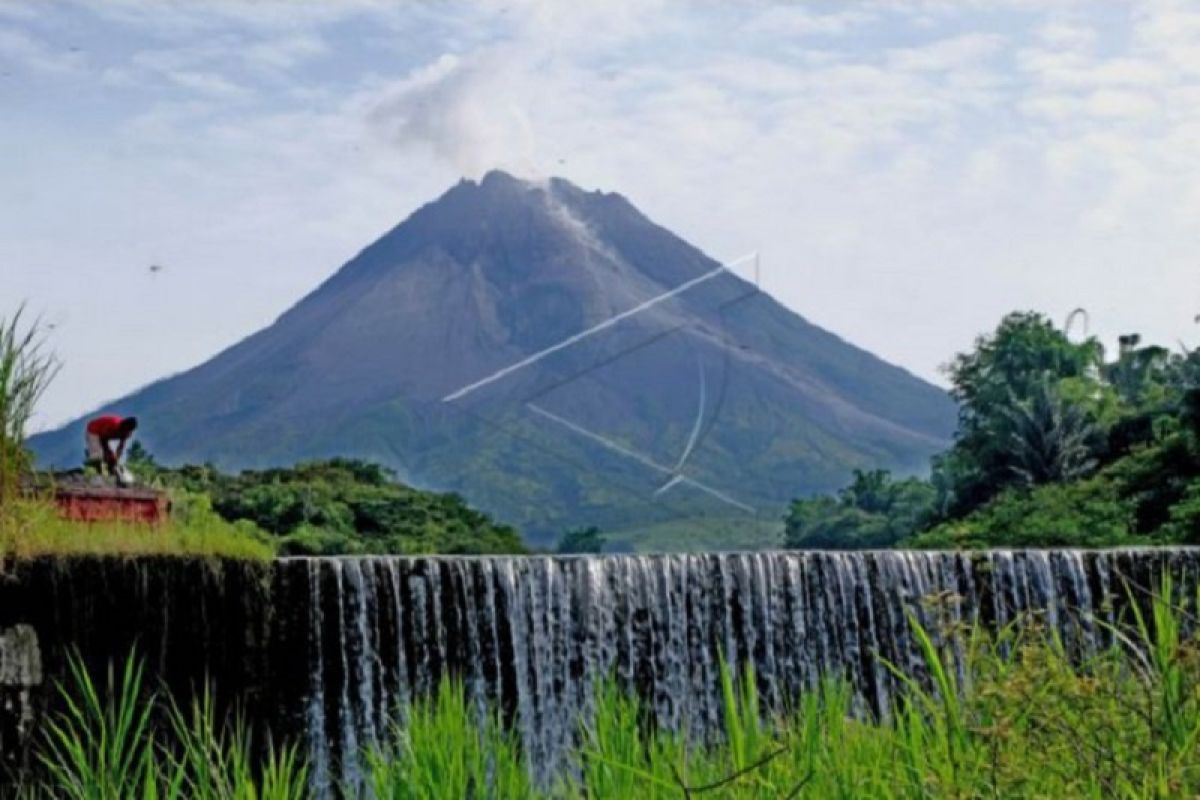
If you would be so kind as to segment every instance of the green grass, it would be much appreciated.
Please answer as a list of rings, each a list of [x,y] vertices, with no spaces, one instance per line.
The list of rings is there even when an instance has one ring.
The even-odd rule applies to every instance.
[[[97,683],[76,658],[70,661],[71,681],[60,689],[65,710],[43,723],[44,737],[37,755],[40,777],[26,781],[16,792],[20,800],[300,800],[307,796],[307,769],[294,746],[266,746],[264,755],[257,758],[246,726],[235,719],[231,723],[219,721],[211,693],[205,690],[185,709],[147,689],[139,660],[131,656],[119,672],[110,668],[103,683]]]
[[[228,523],[212,512],[206,497],[180,494],[175,497],[175,508],[168,522],[155,526],[118,521],[86,523],[62,519],[50,502],[34,499],[15,500],[0,507],[0,555],[18,558],[31,558],[44,556],[118,555],[122,556],[169,555],[263,560],[273,557],[275,552],[269,540],[250,523]]]
[[[463,686],[455,680],[441,682],[434,696],[409,708],[404,726],[394,729],[390,744],[366,753],[366,783],[375,798],[399,800],[442,797],[453,798],[489,797],[524,798],[537,796],[513,733],[505,730],[494,715],[480,721],[466,700]]]
[[[706,745],[646,726],[646,708],[609,682],[599,685],[596,713],[581,722],[575,772],[551,788],[534,789],[518,741],[492,717],[481,718],[452,679],[405,711],[388,744],[366,754],[365,780],[377,798],[404,800],[480,798],[562,800],[676,800],[703,797],[754,800],[773,798],[920,800],[934,798],[1176,798],[1200,796],[1200,646],[1190,626],[1200,595],[1174,606],[1175,590],[1168,580],[1150,606],[1113,629],[1116,645],[1079,663],[1066,655],[1060,638],[1032,616],[993,635],[977,629],[955,631],[966,654],[966,680],[960,683],[946,656],[946,631],[928,631],[912,623],[925,663],[922,678],[895,670],[902,687],[892,717],[880,722],[852,714],[852,692],[845,681],[832,678],[796,700],[787,714],[764,720],[752,671],[720,673],[725,728],[719,742]],[[67,712],[48,727],[41,754],[47,778],[25,796],[110,799],[137,797],[300,798],[305,768],[293,749],[275,751],[253,764],[245,734],[216,724],[209,700],[202,698],[188,715],[168,704],[168,725],[153,732],[153,709],[131,699],[143,697],[140,672],[131,661],[107,705],[100,701],[91,680],[76,667]]]

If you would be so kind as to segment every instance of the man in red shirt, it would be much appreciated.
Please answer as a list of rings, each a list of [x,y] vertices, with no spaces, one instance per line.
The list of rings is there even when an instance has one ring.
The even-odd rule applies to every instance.
[[[104,415],[91,420],[86,427],[86,437],[87,465],[96,467],[102,472],[115,473],[126,446],[138,424],[136,417],[122,417],[111,415]],[[113,442],[118,443],[115,452],[112,446]]]

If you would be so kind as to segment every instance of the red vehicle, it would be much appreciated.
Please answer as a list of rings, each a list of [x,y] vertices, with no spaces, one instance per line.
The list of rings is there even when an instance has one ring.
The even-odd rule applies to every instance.
[[[159,524],[167,521],[170,511],[170,502],[165,492],[144,488],[126,488],[95,486],[67,483],[54,487],[55,502],[63,518],[82,522],[113,521],[148,524]]]

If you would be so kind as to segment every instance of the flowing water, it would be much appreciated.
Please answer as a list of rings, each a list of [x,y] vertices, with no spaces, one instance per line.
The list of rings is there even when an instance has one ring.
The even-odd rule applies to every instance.
[[[897,683],[876,656],[918,673],[922,661],[910,631],[909,613],[938,631],[963,620],[998,626],[1027,611],[1040,611],[1073,652],[1085,653],[1107,643],[1106,626],[1131,596],[1144,598],[1165,572],[1193,590],[1200,578],[1200,550],[935,552],[786,552],[741,554],[585,557],[379,558],[287,559],[277,563],[273,602],[305,609],[292,617],[307,630],[292,632],[306,667],[303,719],[318,787],[357,778],[357,752],[385,737],[398,706],[435,686],[441,675],[456,674],[479,709],[499,708],[515,726],[535,774],[543,781],[562,769],[580,721],[588,716],[595,683],[611,675],[649,700],[659,724],[703,736],[719,728],[722,711],[718,674],[721,656],[734,665],[753,663],[765,707],[778,709],[824,675],[843,675],[852,683],[861,712],[886,710]]]

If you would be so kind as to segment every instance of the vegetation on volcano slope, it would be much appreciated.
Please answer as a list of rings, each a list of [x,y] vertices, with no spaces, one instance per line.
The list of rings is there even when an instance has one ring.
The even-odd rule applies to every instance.
[[[483,554],[527,552],[517,531],[471,508],[457,495],[428,492],[400,484],[386,467],[360,461],[340,459],[230,475],[208,466],[187,466],[173,470],[160,467],[139,447],[131,453],[131,466],[138,474],[164,486],[211,498],[212,510],[231,523],[247,522],[263,530],[281,555],[398,554]]]
[[[580,743],[573,757],[579,769],[548,790],[533,785],[518,739],[493,716],[483,719],[461,684],[449,680],[408,709],[387,743],[366,751],[363,778],[373,796],[417,800],[474,798],[569,800],[668,800],[706,796],[745,800],[770,798],[878,798],[882,800],[949,798],[1180,798],[1200,795],[1200,645],[1184,623],[1194,619],[1195,597],[1177,607],[1168,582],[1140,616],[1136,611],[1117,626],[1114,646],[1080,659],[1065,654],[1061,638],[1030,616],[992,635],[977,629],[926,630],[914,624],[914,635],[925,657],[921,675],[903,675],[891,717],[876,721],[854,713],[849,683],[832,675],[780,717],[764,719],[751,670],[739,681],[722,669],[724,736],[708,745],[647,726],[648,708],[610,683],[600,687],[594,717],[580,721]],[[150,695],[133,660],[125,671],[99,686],[79,668],[65,691],[72,701],[42,732],[38,753],[44,779],[27,781],[17,797],[34,798],[297,798],[311,796],[301,752],[285,745],[256,758],[244,725],[224,724],[214,716],[208,694],[181,710],[168,699]],[[952,667],[953,635],[964,652],[964,679]]]
[[[1119,353],[1110,361],[1095,337],[1076,342],[1047,318],[1034,313],[1015,313],[1005,317],[995,332],[978,340],[973,351],[958,355],[947,368],[961,410],[953,447],[933,460],[932,478],[896,480],[885,471],[856,472],[852,484],[836,496],[795,500],[788,515],[785,540],[790,547],[860,548],[877,547],[1105,546],[1135,544],[1200,543],[1200,349],[1173,351],[1143,344],[1137,335],[1121,337]]]

